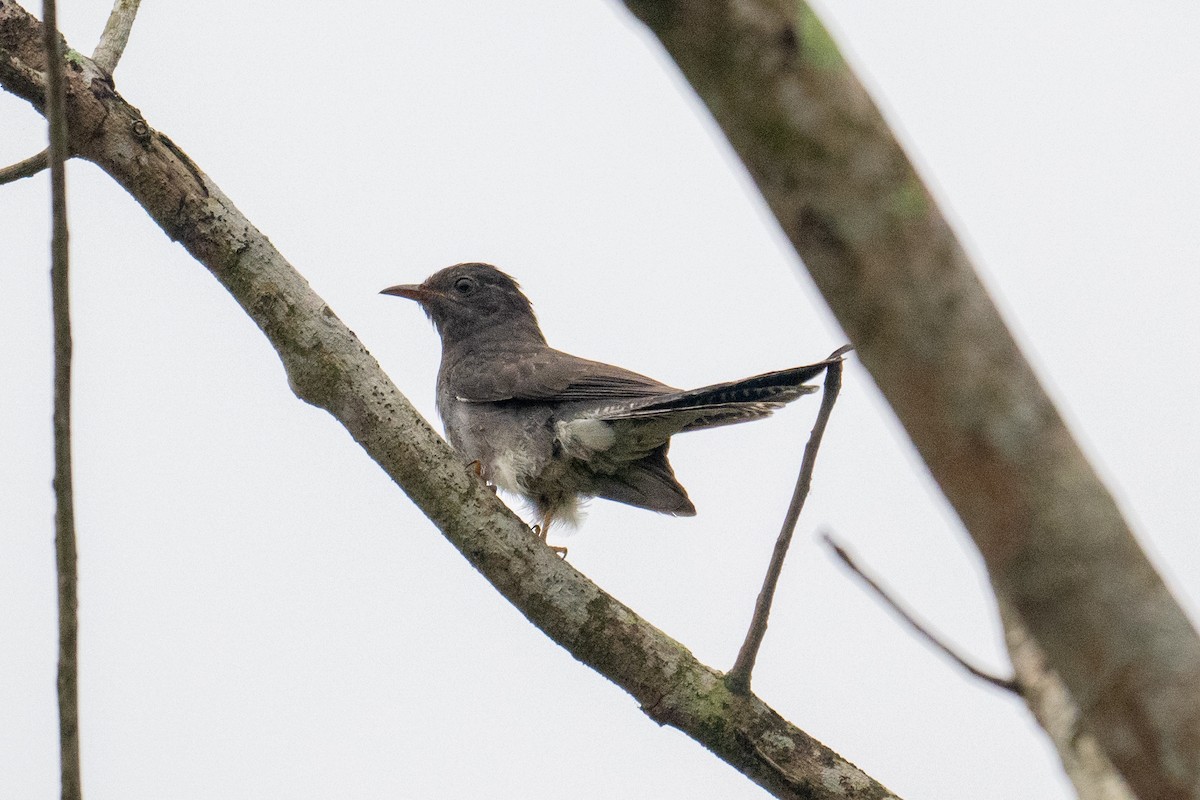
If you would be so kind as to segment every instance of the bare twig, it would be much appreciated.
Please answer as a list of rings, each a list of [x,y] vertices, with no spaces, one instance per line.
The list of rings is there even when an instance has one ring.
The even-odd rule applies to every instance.
[[[66,205],[65,163],[68,153],[62,44],[57,28],[55,0],[43,0],[43,39],[46,56],[46,115],[49,123],[51,188],[53,229],[51,278],[54,340],[54,404],[53,417],[55,466],[54,483],[56,506],[56,556],[58,576],[59,654],[57,682],[60,728],[61,794],[63,800],[79,800],[81,796],[78,705],[77,618],[77,558],[74,522],[70,416],[72,344],[69,311],[67,210]]]
[[[771,606],[782,568],[797,522],[810,488],[816,455],[841,385],[842,363],[839,358],[851,349],[847,346],[839,349],[829,356],[832,363],[827,367],[821,406],[806,446],[798,479],[761,588],[747,634],[734,665],[725,676],[726,686],[735,694],[748,694],[750,690],[751,674],[766,631]]]
[[[1015,678],[1001,678],[973,665],[933,634],[896,600],[892,598],[884,588],[861,568],[843,546],[838,543],[827,533],[823,533],[821,538],[834,552],[847,568],[857,576],[905,622],[919,635],[973,676],[997,687],[1021,695],[1021,686]]]
[[[114,5],[93,55],[93,60],[110,75],[115,69],[127,44],[132,26],[141,0],[115,0]],[[0,169],[0,186],[35,175],[47,168],[49,161],[49,147],[37,154],[4,168]]]
[[[46,168],[48,164],[49,150],[45,149],[40,152],[21,161],[0,169],[0,186],[20,179],[27,178],[37,174]]]

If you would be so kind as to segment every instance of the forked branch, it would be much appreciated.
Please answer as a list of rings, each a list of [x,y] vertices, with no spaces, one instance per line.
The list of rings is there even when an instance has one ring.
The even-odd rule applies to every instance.
[[[93,61],[111,75],[115,69],[127,45],[131,29],[140,5],[140,0],[115,0],[114,5],[93,55]],[[0,185],[35,175],[48,167],[50,150],[49,148],[19,162],[0,169]]]

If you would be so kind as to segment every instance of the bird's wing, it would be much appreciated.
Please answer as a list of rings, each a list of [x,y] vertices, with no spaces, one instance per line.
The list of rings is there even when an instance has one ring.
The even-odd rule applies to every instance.
[[[608,364],[583,359],[548,347],[481,359],[457,368],[452,382],[457,399],[468,402],[535,401],[543,400],[563,403],[606,400],[625,401],[674,393],[678,390],[643,375]]]

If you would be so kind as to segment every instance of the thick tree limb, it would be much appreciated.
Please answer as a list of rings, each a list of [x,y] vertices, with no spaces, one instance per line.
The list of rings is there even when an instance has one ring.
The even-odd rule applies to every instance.
[[[1135,541],[1111,496],[1085,459],[1007,330],[961,247],[872,102],[808,7],[790,0],[626,0],[626,5],[657,35],[726,133],[863,360],[978,546],[998,594],[1014,609],[1082,710],[1082,725],[1093,734],[1140,798],[1200,798],[1200,638]]]
[[[68,82],[68,113],[73,151],[94,162],[130,192],[160,226],[208,268],[266,334],[278,352],[297,396],[333,414],[482,574],[531,621],[572,654],[632,694],[652,720],[679,728],[777,797],[809,800],[892,797],[882,785],[777,715],[757,697],[732,695],[718,672],[698,662],[690,652],[605,593],[541,543],[451,451],[392,384],[356,338],[274,248],[180,149],[148,125],[139,112],[116,94],[102,71],[86,59],[78,59]],[[40,24],[11,0],[0,0],[0,84],[42,109]]]

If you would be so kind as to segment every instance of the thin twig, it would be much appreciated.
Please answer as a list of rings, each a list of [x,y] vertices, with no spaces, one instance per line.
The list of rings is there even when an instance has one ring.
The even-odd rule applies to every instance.
[[[793,533],[811,485],[816,455],[841,385],[842,365],[840,357],[852,348],[846,346],[835,351],[830,357],[831,363],[827,366],[821,406],[806,446],[798,479],[761,588],[747,634],[734,665],[725,676],[725,683],[732,692],[745,695],[750,693],[751,674],[766,631],[773,598]]]
[[[43,0],[44,44],[46,55],[46,114],[49,124],[52,213],[53,222],[51,280],[54,340],[54,406],[53,415],[55,468],[54,483],[56,506],[56,556],[58,576],[59,654],[57,681],[60,728],[61,792],[62,800],[81,800],[81,786],[79,739],[78,673],[77,558],[74,522],[70,416],[72,343],[69,310],[68,271],[68,241],[65,172],[68,147],[62,44],[57,28],[55,0]]]
[[[973,665],[934,635],[896,600],[892,598],[882,586],[862,569],[848,552],[827,533],[823,533],[821,538],[834,552],[847,568],[857,576],[919,635],[973,676],[1000,688],[1021,695],[1021,686],[1015,678],[1001,678]]]
[[[119,62],[129,39],[131,28],[140,4],[140,0],[115,0],[114,5],[93,55],[93,60],[103,69],[111,75]],[[49,147],[37,154],[4,168],[0,169],[0,186],[35,175],[47,168],[49,161]]]
[[[0,186],[20,179],[27,178],[37,174],[46,168],[48,164],[49,149],[45,149],[40,152],[21,161],[0,169]]]

